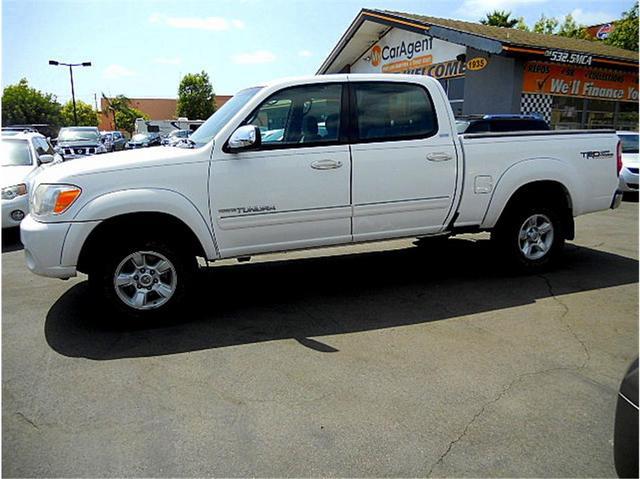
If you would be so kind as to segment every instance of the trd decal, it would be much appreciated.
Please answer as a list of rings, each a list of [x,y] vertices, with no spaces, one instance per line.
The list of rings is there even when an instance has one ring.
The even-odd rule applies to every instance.
[[[580,152],[583,159],[600,159],[611,158],[615,155],[612,151],[608,150],[594,150],[592,151],[588,151]]]

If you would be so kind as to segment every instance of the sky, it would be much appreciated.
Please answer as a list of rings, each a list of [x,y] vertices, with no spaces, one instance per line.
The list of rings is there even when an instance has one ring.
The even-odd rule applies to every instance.
[[[511,11],[514,17],[522,16],[530,26],[542,15],[558,17],[571,13],[578,22],[588,25],[610,21],[632,6],[631,0],[289,0],[2,0],[2,88],[26,78],[31,86],[55,95],[62,104],[71,98],[68,68],[48,65],[50,59],[69,63],[92,62],[92,66],[74,68],[76,98],[94,105],[94,96],[123,94],[131,98],[176,98],[179,80],[187,73],[208,72],[217,95],[231,95],[243,88],[281,77],[313,74],[362,8],[379,8],[476,22],[487,12],[496,9]]]

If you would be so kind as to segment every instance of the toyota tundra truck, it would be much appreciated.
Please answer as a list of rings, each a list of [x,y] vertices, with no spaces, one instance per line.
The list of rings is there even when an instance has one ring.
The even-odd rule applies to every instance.
[[[60,165],[39,174],[30,196],[30,213],[20,226],[28,268],[36,274],[63,279],[85,272],[98,296],[121,311],[142,317],[173,309],[184,298],[201,258],[210,261],[229,258],[245,259],[258,254],[407,237],[444,237],[462,233],[489,231],[503,258],[523,270],[536,270],[548,264],[574,235],[575,216],[619,206],[621,195],[616,189],[621,162],[620,143],[614,131],[540,131],[457,135],[456,122],[444,91],[437,81],[425,76],[340,74],[284,80],[240,91],[179,146],[119,152]]]

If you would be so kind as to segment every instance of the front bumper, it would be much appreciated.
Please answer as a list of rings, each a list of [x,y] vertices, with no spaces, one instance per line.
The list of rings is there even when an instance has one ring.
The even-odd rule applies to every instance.
[[[6,228],[19,226],[21,222],[20,220],[15,220],[11,217],[11,213],[15,211],[22,211],[26,217],[29,210],[28,195],[22,195],[8,200],[2,200],[2,228]]]
[[[27,268],[34,273],[43,276],[65,279],[76,276],[76,266],[62,266],[61,261],[63,248],[66,236],[71,226],[71,223],[42,223],[35,220],[29,215],[20,223],[21,241],[24,246]]]

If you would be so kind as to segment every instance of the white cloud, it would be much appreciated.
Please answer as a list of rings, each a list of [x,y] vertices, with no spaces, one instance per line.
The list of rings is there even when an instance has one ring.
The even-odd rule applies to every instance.
[[[571,13],[572,16],[577,23],[589,26],[592,25],[609,22],[615,19],[617,15],[610,13],[599,11],[588,11],[586,12],[580,8],[575,8]]]
[[[456,13],[461,17],[476,22],[486,14],[495,10],[504,10],[513,12],[515,17],[517,17],[515,10],[518,7],[545,3],[550,0],[464,0],[461,6],[457,9]]]
[[[313,55],[311,51],[307,50],[300,50],[298,53],[299,56],[302,57],[310,57]]]
[[[265,50],[258,50],[258,51],[246,53],[243,53],[232,56],[232,61],[237,64],[256,64],[269,63],[275,61],[276,57],[272,52]]]
[[[157,64],[170,65],[179,65],[182,63],[182,59],[179,57],[157,57],[153,59],[153,62]]]
[[[112,79],[135,76],[136,72],[118,64],[112,64],[104,69],[103,74],[104,78]]]
[[[227,19],[223,17],[173,17],[157,13],[154,13],[149,16],[148,22],[154,24],[160,24],[175,28],[186,29],[196,29],[212,31],[227,31],[231,29],[241,29],[245,27],[244,21],[233,19]]]

